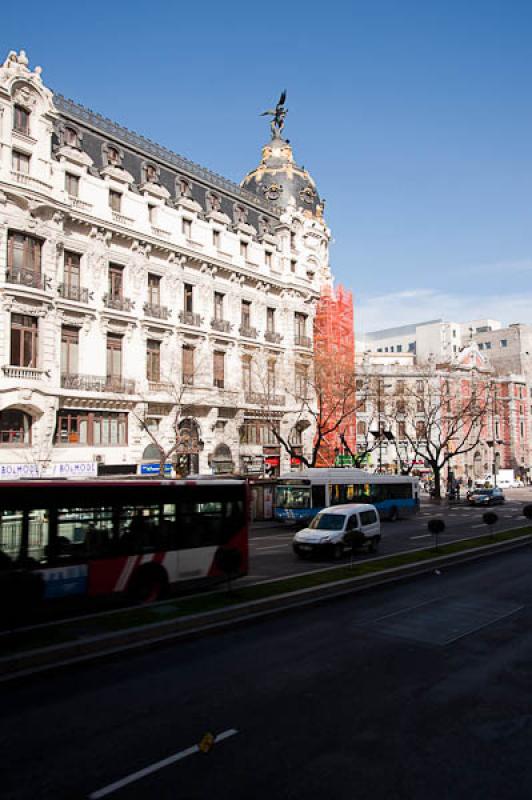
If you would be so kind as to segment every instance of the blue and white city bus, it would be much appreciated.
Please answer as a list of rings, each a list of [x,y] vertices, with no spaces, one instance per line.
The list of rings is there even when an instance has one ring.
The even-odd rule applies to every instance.
[[[278,477],[275,491],[274,516],[277,521],[300,524],[307,523],[322,509],[333,505],[349,503],[370,503],[376,506],[382,518],[394,520],[401,516],[417,512],[419,505],[419,478],[408,476],[373,474],[360,469],[338,468],[310,468],[297,473],[287,473]]]

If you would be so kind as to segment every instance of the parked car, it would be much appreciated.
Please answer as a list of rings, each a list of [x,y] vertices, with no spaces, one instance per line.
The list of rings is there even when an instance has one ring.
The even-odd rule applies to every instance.
[[[489,488],[476,489],[468,495],[468,502],[473,505],[480,506],[486,506],[499,504],[503,504],[505,500],[504,494],[501,488],[497,487]]]
[[[296,534],[293,540],[293,550],[299,557],[303,558],[318,554],[330,556],[335,559],[340,559],[345,553],[353,548],[366,546],[370,552],[377,552],[381,537],[380,520],[377,509],[372,504],[346,504],[326,508],[316,515],[308,526]]]

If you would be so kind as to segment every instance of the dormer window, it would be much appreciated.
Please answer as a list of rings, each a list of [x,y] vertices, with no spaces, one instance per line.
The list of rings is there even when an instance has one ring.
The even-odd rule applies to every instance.
[[[219,195],[212,193],[209,198],[210,200],[210,207],[211,211],[215,211],[216,212],[220,211],[221,207],[221,199]]]
[[[247,220],[247,212],[244,206],[236,205],[234,210],[234,214],[235,224],[245,224]]]
[[[180,197],[186,198],[190,196],[191,191],[190,182],[184,178],[178,178],[177,183],[177,188]]]
[[[157,168],[152,164],[147,164],[145,167],[145,173],[146,181],[152,183],[157,183],[158,177]]]
[[[78,149],[79,149],[80,145],[80,138],[78,133],[75,129],[67,126],[64,130],[64,141],[65,145]]]
[[[19,105],[14,105],[13,130],[26,135],[29,135],[30,131],[30,112],[26,109]]]
[[[109,165],[116,166],[120,166],[120,156],[119,152],[116,148],[112,147],[107,147],[107,160]]]

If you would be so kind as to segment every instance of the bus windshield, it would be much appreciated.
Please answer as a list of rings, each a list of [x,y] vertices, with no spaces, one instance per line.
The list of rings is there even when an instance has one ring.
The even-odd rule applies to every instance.
[[[310,496],[311,488],[308,486],[278,486],[276,489],[276,500],[275,504],[277,507],[290,508],[310,508]]]

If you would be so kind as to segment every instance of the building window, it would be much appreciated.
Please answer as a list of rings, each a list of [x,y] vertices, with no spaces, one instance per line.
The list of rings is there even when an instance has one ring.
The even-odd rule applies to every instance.
[[[182,234],[188,239],[192,238],[191,237],[192,226],[192,222],[191,220],[187,218],[183,218],[182,221]]]
[[[12,446],[19,445],[27,445],[31,444],[31,428],[32,420],[29,415],[21,411],[14,409],[11,409],[0,412],[0,445],[7,445]]]
[[[161,295],[160,292],[160,284],[161,280],[160,276],[154,274],[148,273],[148,304],[155,306],[160,306]]]
[[[30,132],[30,112],[26,109],[19,105],[14,105],[13,126],[13,130],[29,136]]]
[[[294,316],[295,326],[295,333],[296,341],[300,341],[304,337],[306,336],[307,316],[304,314],[296,312]]]
[[[12,169],[13,171],[21,174],[28,175],[30,171],[30,157],[26,154],[19,151],[13,150],[12,153]]]
[[[62,326],[61,333],[61,374],[70,376],[77,375],[79,363],[79,329],[69,326]]]
[[[8,269],[15,272],[26,271],[40,276],[41,270],[41,263],[42,241],[30,236],[10,231],[8,234]]]
[[[293,252],[296,248],[296,236],[294,232],[291,232],[290,235],[290,248]]]
[[[306,398],[308,393],[308,367],[305,365],[296,365],[295,370],[295,390],[296,398]]]
[[[358,421],[357,423],[356,430],[357,435],[360,435],[365,436],[367,432],[367,427],[366,422],[362,421]]]
[[[224,388],[225,357],[225,353],[220,351],[214,351],[213,356],[213,378],[214,386],[218,388]]]
[[[108,275],[108,290],[109,300],[121,300],[123,296],[123,276],[124,268],[119,265],[111,263],[109,266]]]
[[[107,147],[107,164],[114,166],[120,166],[120,156],[119,152],[116,148],[112,147]]]
[[[502,348],[506,348],[508,344],[507,339],[501,339],[500,342],[500,347]]]
[[[244,258],[244,260],[247,260],[248,254],[248,243],[244,241],[240,240],[240,256]]]
[[[68,195],[75,198],[79,197],[79,190],[80,178],[77,176],[70,173],[65,173],[65,188]]]
[[[269,268],[273,267],[272,266],[272,252],[267,250],[266,250],[264,256],[265,254],[265,266]]]
[[[155,217],[156,205],[152,204],[148,204],[148,217],[150,224],[154,224],[155,221]]]
[[[127,414],[122,412],[90,412],[79,410],[68,411],[60,410],[57,415],[57,423],[55,439],[57,445],[111,446],[122,445],[127,445]]]
[[[421,439],[425,439],[426,437],[426,429],[425,422],[421,420],[417,420],[415,424],[416,437],[418,440]]]
[[[183,306],[185,313],[193,313],[193,286],[189,284],[184,284],[184,306]]]
[[[78,149],[79,149],[80,145],[80,138],[78,132],[74,129],[70,127],[65,127],[64,132],[63,140],[65,145]]]
[[[156,166],[152,164],[147,164],[145,167],[145,176],[146,182],[157,183],[158,179],[158,175]]]
[[[120,213],[121,209],[121,205],[122,195],[121,193],[114,190],[109,190],[109,206],[113,212]]]
[[[290,263],[290,270],[293,274],[294,273],[296,272],[297,262],[296,260],[291,260]]]
[[[113,380],[121,380],[122,376],[122,336],[115,334],[107,334],[107,379],[112,383]]]
[[[404,440],[406,437],[406,422],[404,421],[398,421],[397,426],[397,437]]]
[[[252,383],[251,376],[251,357],[245,355],[242,359],[242,383],[243,389],[245,393],[251,393],[251,387]]]
[[[220,231],[218,230],[213,230],[212,232],[213,246],[217,249],[219,249],[220,245]]]
[[[484,348],[484,343],[478,343],[478,346],[479,350],[483,350]]]
[[[185,198],[190,197],[191,191],[190,186],[190,182],[183,178],[179,178],[177,183],[177,187],[179,194],[179,196]]]
[[[194,348],[188,345],[184,345],[182,349],[182,383],[185,385],[193,385],[194,381]]]
[[[416,342],[410,342],[408,345],[408,352],[413,353],[417,352],[416,351]]]
[[[10,355],[11,359],[10,363],[14,366],[36,368],[38,359],[38,323],[37,318],[25,315],[17,314],[12,314],[11,321],[11,344]]]
[[[66,297],[75,300],[80,298],[80,264],[81,258],[79,254],[68,251],[64,251],[64,272],[63,277]]]
[[[268,333],[275,333],[275,308],[267,308],[266,321],[266,329]]]
[[[160,382],[160,365],[161,361],[160,354],[160,342],[155,340],[147,340],[147,377],[148,381],[156,382]]]
[[[246,300],[242,300],[241,305],[241,324],[242,328],[247,329],[251,328],[251,302]]]
[[[269,397],[273,397],[276,392],[276,361],[272,359],[268,361],[267,370],[267,391]]]
[[[397,353],[401,353],[402,351],[402,345],[397,345],[396,347],[396,351]]]
[[[214,319],[217,321],[223,321],[224,318],[223,313],[224,298],[224,294],[219,292],[214,292]]]
[[[491,342],[486,342],[485,344],[485,348],[486,350],[490,350],[492,345]]]

